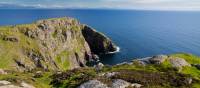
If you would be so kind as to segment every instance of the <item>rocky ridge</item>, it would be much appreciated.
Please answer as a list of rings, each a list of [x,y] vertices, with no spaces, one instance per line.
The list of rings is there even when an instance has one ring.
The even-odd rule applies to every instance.
[[[116,46],[112,42],[111,40],[101,33],[96,31],[92,28],[86,25],[82,24],[75,19],[66,17],[62,18],[56,18],[41,20],[31,24],[27,24],[12,26],[8,26],[0,27],[0,60],[5,61],[0,67],[0,68],[16,70],[21,71],[43,70],[47,71],[50,70],[55,70],[53,71],[72,69],[80,67],[85,67],[87,61],[93,59],[93,55],[101,53],[105,54],[112,51],[116,50]]]

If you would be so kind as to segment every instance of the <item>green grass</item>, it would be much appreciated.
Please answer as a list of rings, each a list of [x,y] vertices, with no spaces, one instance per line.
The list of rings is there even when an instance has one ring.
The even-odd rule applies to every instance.
[[[55,60],[58,65],[59,65],[60,69],[64,70],[68,70],[70,65],[69,60],[69,54],[71,54],[67,51],[64,51],[62,52],[56,56]]]

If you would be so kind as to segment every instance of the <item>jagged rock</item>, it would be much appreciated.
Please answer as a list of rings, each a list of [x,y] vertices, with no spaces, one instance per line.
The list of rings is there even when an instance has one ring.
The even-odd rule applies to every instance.
[[[134,83],[130,85],[134,88],[141,88],[143,85],[136,83]]]
[[[0,69],[0,74],[7,74],[7,72],[2,69]]]
[[[78,88],[108,88],[107,85],[106,85],[101,82],[97,80],[91,80],[89,81],[84,83],[79,86]]]
[[[86,25],[85,25],[82,31],[83,35],[88,43],[92,52],[94,52],[96,54],[100,54],[104,53],[102,54],[107,54],[107,53],[116,51],[117,49],[116,45],[112,43],[112,41],[107,37],[101,33],[96,31],[90,27]]]
[[[182,58],[174,57],[170,57],[169,60],[172,66],[172,67],[177,68],[177,70],[181,71],[182,69],[182,67],[187,66],[191,66],[189,63]]]
[[[155,64],[160,64],[164,62],[168,57],[169,56],[163,55],[156,55],[158,56],[153,56],[153,57],[149,59],[150,63]]]
[[[19,40],[19,38],[15,36],[7,36],[3,38],[3,40],[8,41],[14,42],[18,42]]]
[[[112,86],[111,88],[125,88],[130,86],[131,84],[129,82],[119,79],[117,79],[113,81]]]

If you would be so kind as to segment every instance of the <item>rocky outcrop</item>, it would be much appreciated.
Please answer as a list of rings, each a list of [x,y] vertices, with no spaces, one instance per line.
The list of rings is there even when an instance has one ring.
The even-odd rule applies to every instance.
[[[181,67],[188,66],[190,67],[192,65],[190,64],[182,58],[174,57],[170,57],[169,60],[172,66],[173,67],[177,69],[177,70],[181,70],[183,68]]]
[[[92,52],[94,52],[96,54],[107,54],[107,53],[116,51],[117,49],[116,45],[112,43],[112,41],[107,37],[103,34],[98,32],[92,28],[86,25],[85,25],[82,31],[83,35],[88,43]]]
[[[26,83],[27,82],[23,82],[19,85],[13,84],[12,83],[8,81],[3,80],[1,81],[0,82],[0,88],[35,88],[35,87],[31,85]]]
[[[101,82],[97,80],[91,80],[89,81],[84,83],[79,86],[78,88],[108,88],[107,85],[106,85]]]
[[[0,39],[2,43],[0,45],[0,59],[2,62],[4,58],[10,62],[4,67],[9,68],[16,69],[19,71],[31,71],[38,68],[46,71],[51,70],[61,70],[72,69],[85,66],[86,62],[92,59],[92,53],[106,53],[110,52],[115,51],[115,45],[111,41],[111,40],[104,35],[85,25],[81,24],[75,19],[71,18],[63,17],[65,18],[56,18],[38,21],[32,24],[28,24],[18,25],[14,26],[0,27]],[[7,55],[8,57],[2,57]],[[11,62],[15,63],[10,63]]]

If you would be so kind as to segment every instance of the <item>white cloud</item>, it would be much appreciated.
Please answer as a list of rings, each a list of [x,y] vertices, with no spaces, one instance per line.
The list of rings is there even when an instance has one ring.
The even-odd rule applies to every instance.
[[[0,0],[0,4],[3,3],[15,4],[23,6],[31,6],[39,8],[102,8],[119,9],[136,9],[153,10],[200,10],[200,0],[30,0],[32,1],[26,0]]]

